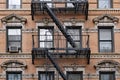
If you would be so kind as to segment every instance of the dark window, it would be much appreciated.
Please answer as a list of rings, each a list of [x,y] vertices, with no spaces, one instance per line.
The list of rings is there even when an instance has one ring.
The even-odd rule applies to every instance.
[[[53,48],[53,27],[49,27],[45,28],[46,27],[42,27],[40,28],[39,29],[39,47],[42,48]]]
[[[111,28],[99,28],[99,51],[102,52],[113,52],[113,29]]]
[[[40,70],[39,75],[39,80],[54,80],[54,72],[53,71],[49,71],[41,72]]]
[[[67,72],[67,79],[70,80],[83,80],[83,72],[76,72],[78,71],[74,72],[70,71],[71,72]]]
[[[102,9],[107,8],[112,8],[112,0],[98,0],[98,8]]]
[[[7,28],[7,50],[10,51],[10,50],[15,51],[13,50],[17,51],[15,50],[21,50],[21,28]]]
[[[7,6],[8,9],[20,9],[21,7],[21,0],[7,0],[8,3]]]
[[[67,32],[71,37],[75,43],[78,49],[79,48],[81,47],[81,27],[77,26],[73,26],[75,27],[67,27]],[[67,46],[68,48],[72,48],[72,47],[68,41]],[[69,50],[69,52],[74,52],[70,50]]]
[[[115,80],[115,72],[100,72],[100,80]]]
[[[22,72],[7,72],[7,80],[22,80]]]

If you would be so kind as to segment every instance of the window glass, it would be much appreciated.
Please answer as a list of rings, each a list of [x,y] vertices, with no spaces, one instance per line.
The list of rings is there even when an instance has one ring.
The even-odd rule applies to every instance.
[[[21,7],[21,0],[8,0],[8,8],[11,9],[20,9]]]
[[[100,80],[115,80],[115,73],[113,72],[101,72],[100,75]]]
[[[39,36],[40,34],[39,39],[39,46],[42,48],[49,48],[53,47],[53,29],[49,28],[48,29],[46,28],[44,29],[39,29]]]
[[[99,48],[100,52],[112,52],[113,50],[113,38],[112,40],[113,33],[112,35],[113,31],[112,33],[112,28],[110,29],[103,29],[105,28],[101,29],[100,27],[99,32],[99,46],[100,50]]]
[[[77,48],[80,48],[81,46],[80,42],[81,43],[80,35],[81,37],[81,29],[79,28],[67,28],[67,32],[71,37],[74,41],[77,46]],[[68,48],[72,48],[72,47],[69,43],[68,41]]]
[[[54,72],[39,72],[39,80],[54,80]]]
[[[12,29],[14,28],[9,28],[7,34],[8,32],[7,36],[8,35],[7,39],[8,37],[7,41],[8,45],[7,48],[8,46],[8,50],[13,49],[17,49],[21,50],[21,29],[20,28],[18,29],[16,28]]]
[[[22,77],[21,72],[8,72],[7,75],[7,80],[22,80],[21,77],[21,75]]]
[[[111,0],[98,0],[98,8],[103,8],[101,9],[106,8],[111,8],[112,4],[111,5]]]
[[[67,72],[67,74],[68,80],[83,80],[82,77],[82,72]]]

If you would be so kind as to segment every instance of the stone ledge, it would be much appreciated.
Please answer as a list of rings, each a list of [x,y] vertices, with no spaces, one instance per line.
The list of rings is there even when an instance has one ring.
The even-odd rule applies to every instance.
[[[94,54],[95,53],[91,54],[91,56],[89,57],[94,58],[118,58],[116,59],[120,58],[120,54],[112,53],[102,53]]]
[[[32,56],[31,54],[25,54],[21,53],[20,55],[20,53],[16,54],[10,54],[6,53],[8,54],[4,53],[6,54],[0,54],[0,59],[6,59],[7,58],[11,59],[18,58],[16,59],[21,58],[26,58],[24,59],[28,58],[29,59],[30,58],[31,60]]]

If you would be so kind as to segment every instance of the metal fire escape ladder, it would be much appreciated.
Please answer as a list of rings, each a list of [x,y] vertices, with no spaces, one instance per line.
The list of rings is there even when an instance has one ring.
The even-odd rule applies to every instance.
[[[64,27],[61,23],[56,17],[54,13],[52,11],[47,4],[44,4],[44,8],[47,12],[48,14],[52,19],[58,27],[61,32],[62,32],[66,39],[71,45],[74,49],[76,47],[75,43],[71,37],[72,36],[68,35],[64,28]],[[63,79],[63,80],[67,80],[67,78],[65,74],[63,72],[58,65],[54,60],[49,52],[45,52],[47,53],[47,56],[56,69],[59,73]]]
[[[45,5],[44,3],[44,10],[45,8],[47,12],[52,19],[58,27],[61,32],[62,32],[66,39],[71,45],[73,48],[76,48],[76,44],[75,43],[69,34],[67,34],[66,29],[65,31],[64,27],[58,19],[53,12],[46,3]]]
[[[52,57],[51,55],[52,54],[48,52],[48,49],[47,51],[46,49],[45,54],[47,54],[47,56],[53,65],[59,73],[63,79],[63,80],[67,80],[67,78],[65,74],[63,72],[59,66]]]

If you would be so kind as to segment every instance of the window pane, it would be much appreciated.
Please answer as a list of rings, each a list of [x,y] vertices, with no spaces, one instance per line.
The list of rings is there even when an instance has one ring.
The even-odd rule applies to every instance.
[[[43,48],[52,48],[53,46],[53,42],[40,42],[40,47]]]
[[[80,28],[76,29],[75,28],[69,29],[68,27],[67,32],[72,38],[76,44],[77,48],[80,48],[81,46],[81,45],[80,42],[81,44],[80,37],[81,34],[80,33]],[[72,48],[72,47],[69,43],[68,41],[68,48]]]
[[[112,43],[110,42],[100,42],[100,52],[111,52],[112,50]]]
[[[53,30],[51,29],[40,29],[39,32],[39,36],[40,34],[39,39],[39,44],[41,45],[38,45],[42,48],[46,48],[44,47],[48,48],[52,48],[53,46]]]
[[[98,4],[99,4],[98,7],[101,8],[111,8],[111,0],[97,0],[99,1]]]
[[[114,73],[101,73],[100,76],[101,78],[99,79],[104,80],[114,80],[114,76],[115,78]]]
[[[22,49],[21,48],[21,29],[8,29],[8,48],[15,47]]]
[[[111,40],[111,29],[101,29],[99,30],[100,32],[100,40]]]
[[[21,35],[21,29],[8,29],[8,35]]]
[[[21,4],[21,0],[9,0],[8,3],[9,1],[8,6],[9,4],[8,8],[11,9],[19,9]]]
[[[75,40],[80,40],[80,29],[68,29],[67,31],[70,36],[71,34],[72,39]]]
[[[78,49],[79,48],[81,47],[80,41],[79,42],[75,42],[75,43]],[[68,41],[68,48],[72,48],[72,47]]]
[[[7,80],[21,80],[21,73],[7,73],[7,76],[8,74]]]
[[[100,52],[112,52],[113,50],[113,46],[112,48],[113,45],[112,40],[113,42],[112,37],[113,33],[112,35],[112,29],[106,29],[102,28],[104,29],[99,29],[99,46],[100,50],[99,48]]]
[[[40,29],[40,40],[44,40],[42,41],[48,40],[52,40],[52,35],[53,31],[50,29]]]
[[[68,73],[68,80],[82,80],[82,73],[78,72],[76,73],[72,72],[74,73]]]
[[[54,73],[52,72],[41,72],[43,73],[39,73],[39,80],[54,80]]]
[[[21,44],[21,42],[10,42],[8,43],[9,47],[16,47],[20,48]]]
[[[21,40],[21,35],[9,35],[8,38],[9,41],[16,41]]]

